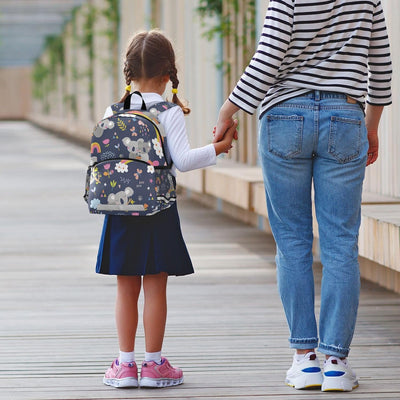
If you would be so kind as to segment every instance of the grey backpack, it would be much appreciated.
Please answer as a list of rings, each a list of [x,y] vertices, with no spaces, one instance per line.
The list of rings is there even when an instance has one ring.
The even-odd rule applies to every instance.
[[[172,161],[167,150],[166,141],[163,128],[157,117],[162,112],[177,105],[167,102],[161,102],[151,106],[148,111],[142,95],[138,92],[133,92],[142,98],[142,105],[141,110],[129,110],[132,93],[124,102],[112,105],[113,115],[100,121],[95,127],[91,140],[91,164],[88,168],[84,198],[88,204],[90,213],[135,216],[150,216],[168,208],[176,201],[176,181],[171,172]]]

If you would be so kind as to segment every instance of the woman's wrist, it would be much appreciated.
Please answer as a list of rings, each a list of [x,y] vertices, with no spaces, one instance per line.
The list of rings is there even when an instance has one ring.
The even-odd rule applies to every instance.
[[[233,119],[233,115],[237,112],[239,111],[239,107],[234,104],[233,104],[228,98],[222,106],[220,110],[218,119],[221,121],[225,121],[231,119]]]

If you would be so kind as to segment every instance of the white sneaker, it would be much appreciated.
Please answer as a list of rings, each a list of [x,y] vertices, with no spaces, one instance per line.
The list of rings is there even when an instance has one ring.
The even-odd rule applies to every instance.
[[[342,360],[339,358],[331,356],[324,362],[324,377],[321,391],[351,391],[357,387],[358,387],[358,382],[357,377],[355,373],[351,368],[347,360]]]
[[[308,352],[299,362],[294,355],[292,367],[287,371],[286,380],[286,384],[296,389],[300,389],[319,388],[322,384],[323,378],[318,358],[314,352]]]

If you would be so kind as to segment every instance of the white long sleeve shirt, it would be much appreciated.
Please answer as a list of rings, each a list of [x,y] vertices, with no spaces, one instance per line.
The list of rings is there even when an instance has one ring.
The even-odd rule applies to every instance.
[[[337,92],[346,94],[363,104],[367,102],[374,105],[389,105],[391,101],[391,75],[392,71],[389,44],[382,6],[380,0],[270,0],[260,40],[255,54],[230,96],[229,100],[240,108],[252,115],[261,103],[260,118],[272,105],[314,90]]]
[[[182,109],[178,106],[169,109],[159,114],[158,119],[164,128],[167,146],[173,162],[173,166],[171,172],[176,176],[176,169],[183,172],[206,167],[216,164],[216,154],[214,145],[210,144],[202,147],[191,149],[188,138]],[[164,100],[158,93],[141,93],[148,109],[155,103],[163,102]],[[132,95],[131,100],[131,109],[140,109],[142,104],[142,99],[137,95]],[[107,107],[103,118],[109,118],[113,113],[111,107]]]

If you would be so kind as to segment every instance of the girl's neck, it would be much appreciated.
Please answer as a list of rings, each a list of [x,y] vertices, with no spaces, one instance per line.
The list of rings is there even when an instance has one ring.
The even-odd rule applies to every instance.
[[[156,77],[158,78],[146,79],[142,79],[140,80],[135,82],[135,89],[142,93],[156,93],[162,96],[165,91],[166,86],[167,82],[163,79],[160,79],[160,77]]]

